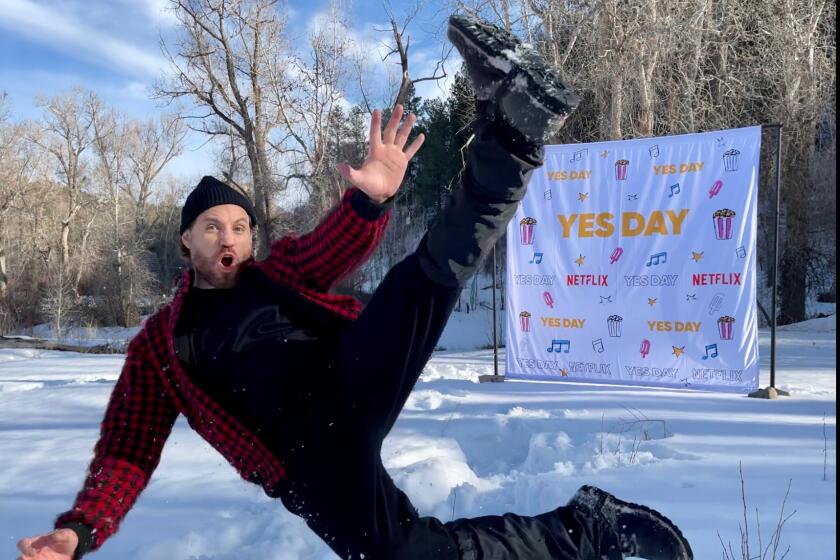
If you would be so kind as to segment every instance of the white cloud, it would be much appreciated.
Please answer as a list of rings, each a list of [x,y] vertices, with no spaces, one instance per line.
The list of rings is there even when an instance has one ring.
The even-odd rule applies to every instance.
[[[166,67],[163,57],[142,49],[120,38],[103,32],[63,14],[57,7],[50,8],[37,4],[30,0],[4,0],[3,16],[0,20],[0,26],[12,32],[26,37],[32,41],[50,46],[68,55],[117,68],[127,74],[159,75]]]

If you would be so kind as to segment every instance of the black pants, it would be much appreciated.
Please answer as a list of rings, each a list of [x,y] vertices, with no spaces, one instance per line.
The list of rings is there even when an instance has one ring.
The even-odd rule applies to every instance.
[[[458,235],[458,216],[449,216],[431,229],[417,250],[390,270],[357,320],[340,337],[325,369],[314,372],[295,389],[295,418],[288,418],[281,442],[288,478],[278,490],[286,509],[300,516],[341,558],[390,559],[590,559],[603,559],[597,551],[598,523],[567,507],[533,517],[513,515],[487,516],[444,523],[434,517],[420,517],[406,495],[397,488],[381,462],[381,444],[391,429],[439,339],[460,292],[466,269],[458,266],[458,280],[450,283],[441,271],[453,260],[475,265],[482,255],[445,254],[446,246],[464,252],[457,244],[434,243],[436,234]],[[481,175],[509,178],[509,192],[521,200],[530,167],[500,150],[489,133],[476,138],[471,153],[496,169],[481,169]],[[477,232],[499,238],[517,203],[486,199],[485,213],[461,224],[465,238]],[[477,202],[486,192],[472,192],[459,212],[467,217],[483,203]],[[494,242],[477,236],[474,244],[481,253]],[[465,182],[477,180],[468,167]],[[463,187],[475,191],[483,185],[469,184]]]

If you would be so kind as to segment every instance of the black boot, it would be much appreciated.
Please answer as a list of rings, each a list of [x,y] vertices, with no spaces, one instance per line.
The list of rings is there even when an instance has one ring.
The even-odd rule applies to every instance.
[[[457,15],[450,17],[447,36],[461,54],[478,100],[493,100],[498,106],[498,113],[511,127],[517,130],[533,143],[540,144],[558,131],[567,117],[572,113],[579,103],[579,98],[545,62],[534,48],[520,42],[516,36],[501,28],[468,16]]]
[[[605,533],[613,533],[618,536],[619,547],[622,554],[652,560],[693,560],[693,554],[690,546],[677,526],[659,512],[645,506],[625,502],[604,491],[592,486],[582,486],[567,505],[599,520]]]

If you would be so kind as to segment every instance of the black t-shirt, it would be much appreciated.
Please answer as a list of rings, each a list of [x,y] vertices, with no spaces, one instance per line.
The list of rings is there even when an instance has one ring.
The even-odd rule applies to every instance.
[[[281,426],[294,420],[298,393],[316,373],[326,367],[337,336],[349,322],[325,310],[288,289],[273,283],[256,268],[244,269],[236,286],[229,289],[201,289],[192,287],[186,295],[174,335],[176,353],[194,383],[231,415],[242,423],[273,449],[277,445]]]

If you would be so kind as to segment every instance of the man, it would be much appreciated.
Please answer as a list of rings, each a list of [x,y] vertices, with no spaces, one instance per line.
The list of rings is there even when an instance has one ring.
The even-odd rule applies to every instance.
[[[388,220],[388,207],[403,178],[407,164],[424,140],[421,135],[406,147],[414,117],[410,114],[401,128],[402,107],[397,107],[383,132],[378,110],[371,121],[369,155],[359,170],[341,164],[339,171],[353,185],[340,204],[310,235],[273,242],[268,260],[256,262],[251,257],[254,212],[248,199],[212,177],[205,177],[187,199],[182,214],[182,248],[193,266],[174,300],[147,321],[130,344],[125,366],[113,391],[86,481],[73,509],[58,517],[55,532],[19,543],[24,559],[72,559],[97,548],[114,532],[150,478],[177,414],[183,413],[192,427],[226,457],[246,480],[257,483],[315,531],[340,558],[451,559],[618,559],[627,554],[658,560],[692,559],[691,549],[674,524],[653,510],[624,502],[597,488],[583,486],[567,506],[533,517],[510,514],[444,522],[419,515],[405,494],[397,488],[381,463],[381,447],[441,334],[462,287],[503,231],[524,194],[530,172],[541,164],[544,138],[557,130],[579,101],[533,52],[509,34],[467,17],[450,18],[449,36],[463,56],[482,108],[460,189],[453,194],[440,221],[428,231],[416,250],[389,272],[363,311],[354,299],[327,293],[336,280],[362,263],[377,246]]]

